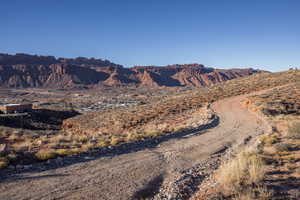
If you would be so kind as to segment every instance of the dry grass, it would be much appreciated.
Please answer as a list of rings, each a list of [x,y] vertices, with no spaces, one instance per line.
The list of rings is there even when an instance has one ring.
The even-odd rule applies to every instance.
[[[117,145],[122,142],[122,139],[118,137],[114,136],[112,136],[110,144],[113,146]]]
[[[275,188],[276,194],[274,198],[279,199],[299,199],[299,195],[300,190],[294,190],[290,188],[298,188],[299,184],[300,158],[300,149],[299,151],[300,143],[300,86],[299,82],[294,83],[294,84],[276,89],[270,91],[260,95],[250,97],[249,102],[253,105],[258,108],[257,111],[261,111],[264,115],[268,117],[269,121],[275,128],[275,130],[279,133],[261,137],[263,147],[261,153],[265,160],[269,160],[267,167],[267,172],[266,179],[269,180],[264,183],[266,186]],[[266,199],[272,199],[271,197]]]
[[[68,149],[59,149],[55,151],[55,154],[59,156],[65,156],[69,155],[73,153],[72,150]]]
[[[254,188],[249,188],[243,191],[238,192],[233,199],[236,200],[270,200],[272,196],[272,192],[271,192],[267,189],[264,187],[259,186],[259,187]]]
[[[35,155],[37,159],[42,161],[50,159],[55,158],[57,155],[55,151],[50,149],[43,149],[39,151],[35,154]]]
[[[300,85],[299,81],[295,81],[297,82],[284,87],[278,88],[276,88],[267,92],[263,94],[257,95],[252,96],[248,98],[248,103],[250,103],[267,116],[272,117],[272,119],[277,116],[282,116],[286,117],[289,115],[299,115],[300,113]]]
[[[265,169],[264,164],[261,158],[258,154],[253,151],[248,150],[238,154],[235,158],[226,163],[221,166],[216,176],[218,181],[225,189],[237,192],[246,186],[254,184],[258,185],[263,178],[265,174]]]
[[[270,146],[280,141],[279,139],[279,135],[277,134],[272,134],[270,135],[265,135],[260,137],[260,139],[264,146],[265,145]]]
[[[263,182],[266,175],[267,167],[263,161],[262,156],[256,147],[249,147],[238,154],[230,160],[226,162],[224,162],[214,174],[214,180],[218,183],[213,186],[208,188],[208,191],[205,191],[204,194],[200,193],[194,199],[200,200],[209,199],[244,200],[268,200],[272,198],[273,193],[265,187]]]

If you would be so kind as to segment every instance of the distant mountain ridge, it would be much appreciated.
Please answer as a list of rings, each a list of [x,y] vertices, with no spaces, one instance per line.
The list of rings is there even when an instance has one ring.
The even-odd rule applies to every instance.
[[[114,64],[107,60],[98,59],[92,58],[79,57],[75,58],[59,58],[57,59],[53,56],[48,56],[32,55],[20,53],[13,55],[0,53],[0,65],[14,65],[18,64],[35,65],[44,65],[57,64],[61,63],[68,64],[84,66],[90,66],[88,67],[96,66],[107,67],[111,66],[118,67],[123,67],[120,65]]]
[[[240,77],[248,76],[262,71],[250,68],[244,69],[227,69],[229,70],[209,68],[199,64],[180,64],[164,66],[137,66],[129,68],[125,68],[121,65],[113,63],[107,60],[79,57],[73,59],[65,58],[56,58],[52,56],[42,56],[23,54],[10,55],[8,54],[0,54],[0,86],[10,88],[42,87],[47,88],[74,88],[79,86],[96,87],[99,85],[107,85],[111,86],[122,85],[132,85],[152,87],[159,87],[163,86],[168,87],[183,86],[204,87],[213,84]]]

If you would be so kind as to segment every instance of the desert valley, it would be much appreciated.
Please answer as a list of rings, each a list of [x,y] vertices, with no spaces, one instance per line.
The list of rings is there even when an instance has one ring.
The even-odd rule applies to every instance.
[[[294,0],[124,0],[1,0],[0,11],[0,200],[300,200],[300,11],[300,0]]]
[[[0,60],[1,112],[0,155],[1,199],[174,199],[235,199],[239,198],[272,199],[298,199],[299,195],[300,157],[299,158],[300,71],[296,69],[273,73],[256,69],[231,69],[227,70],[210,68],[199,64],[170,65],[161,67],[145,66],[126,68],[106,60],[82,57],[70,59],[22,54],[11,55],[1,54]]]

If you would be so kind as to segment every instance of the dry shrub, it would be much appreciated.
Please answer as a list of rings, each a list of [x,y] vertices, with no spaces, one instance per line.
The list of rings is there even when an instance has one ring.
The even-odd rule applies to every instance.
[[[217,178],[221,185],[226,189],[237,191],[241,190],[244,186],[254,184],[258,184],[263,178],[265,174],[265,168],[262,160],[260,156],[256,153],[252,151],[245,151],[238,154],[237,157],[221,166],[217,174]]]
[[[84,143],[88,141],[89,137],[88,139],[88,136],[84,135],[77,135],[72,139],[74,139],[78,142],[80,143]]]
[[[289,162],[294,163],[297,159],[296,155],[294,154],[290,154],[292,155],[281,156],[281,159],[284,159],[288,161]]]
[[[18,158],[16,154],[14,153],[10,153],[5,157],[10,161],[14,161]]]
[[[70,142],[71,141],[71,137],[68,135],[60,134],[62,135],[58,135],[52,139],[53,142],[58,143],[63,143]]]
[[[95,145],[99,148],[107,147],[109,144],[110,143],[105,140],[102,140],[100,141]]]
[[[185,128],[186,130],[186,126],[184,125],[179,124],[177,125],[172,127],[174,132],[179,132],[184,130]]]
[[[277,134],[273,134],[269,135],[265,135],[260,137],[261,142],[265,145],[270,146],[273,144],[274,144],[280,141],[279,140],[279,139]]]
[[[71,154],[76,154],[80,153],[80,148],[72,148],[70,151],[73,153]]]
[[[300,167],[299,167],[295,169],[295,173],[300,176]]]
[[[270,200],[273,195],[273,192],[269,190],[267,189],[269,188],[263,187],[259,187],[258,186],[257,191],[259,195],[259,199],[262,200]]]
[[[126,137],[126,141],[131,142],[137,141],[138,140],[144,138],[144,137],[139,131],[135,130],[132,131],[125,134],[127,135]]]
[[[156,129],[151,130],[147,129],[149,130],[145,130],[145,137],[155,138],[156,137],[162,134],[161,133],[159,130],[154,130]]]
[[[234,200],[270,200],[272,196],[273,193],[269,191],[266,187],[262,187],[258,186],[260,187],[251,187],[243,191],[241,191],[237,194],[235,195]]]
[[[31,143],[28,139],[28,141],[24,141],[19,143],[14,143],[16,144],[12,145],[13,149],[17,152],[25,152],[29,150],[30,150],[30,149],[32,145],[32,141]]]
[[[113,146],[115,146],[125,141],[124,140],[121,136],[112,136],[111,139],[110,144]]]
[[[73,153],[71,150],[67,149],[58,149],[54,152],[59,156],[65,156],[69,155]]]
[[[55,158],[57,155],[55,151],[51,149],[43,149],[39,151],[35,154],[35,155],[37,159],[42,161],[50,159]]]
[[[241,192],[236,195],[235,196],[233,200],[256,200],[255,195],[255,193],[251,191],[243,191],[245,192]]]
[[[289,126],[288,129],[287,137],[294,139],[300,139],[300,122],[295,122]]]
[[[80,149],[81,152],[88,151],[92,149],[95,149],[96,148],[96,144],[94,144],[89,142],[85,144],[82,144],[81,147],[81,151]]]
[[[277,152],[286,152],[291,150],[292,149],[292,145],[291,144],[283,143],[279,143],[275,145],[274,144],[274,148],[275,148]]]
[[[0,157],[0,169],[2,168],[6,168],[4,167],[8,166],[9,162],[7,158],[3,157]]]

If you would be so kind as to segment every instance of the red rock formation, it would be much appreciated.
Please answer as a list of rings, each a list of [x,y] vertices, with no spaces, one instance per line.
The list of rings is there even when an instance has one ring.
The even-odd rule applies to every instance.
[[[7,54],[0,54],[0,86],[5,87],[29,87],[72,88],[80,85],[89,86],[95,86],[99,84],[114,86],[115,85],[123,85],[134,84],[142,86],[156,87],[163,86],[171,87],[178,86],[191,86],[198,87],[207,86],[216,83],[261,72],[262,71],[251,69],[236,69],[224,70],[204,67],[203,65],[199,64],[171,65],[161,67],[149,66],[138,66],[130,68],[124,68],[120,65],[115,64],[105,60],[79,57],[74,59],[57,58],[50,56],[35,56],[24,54],[9,55]]]

